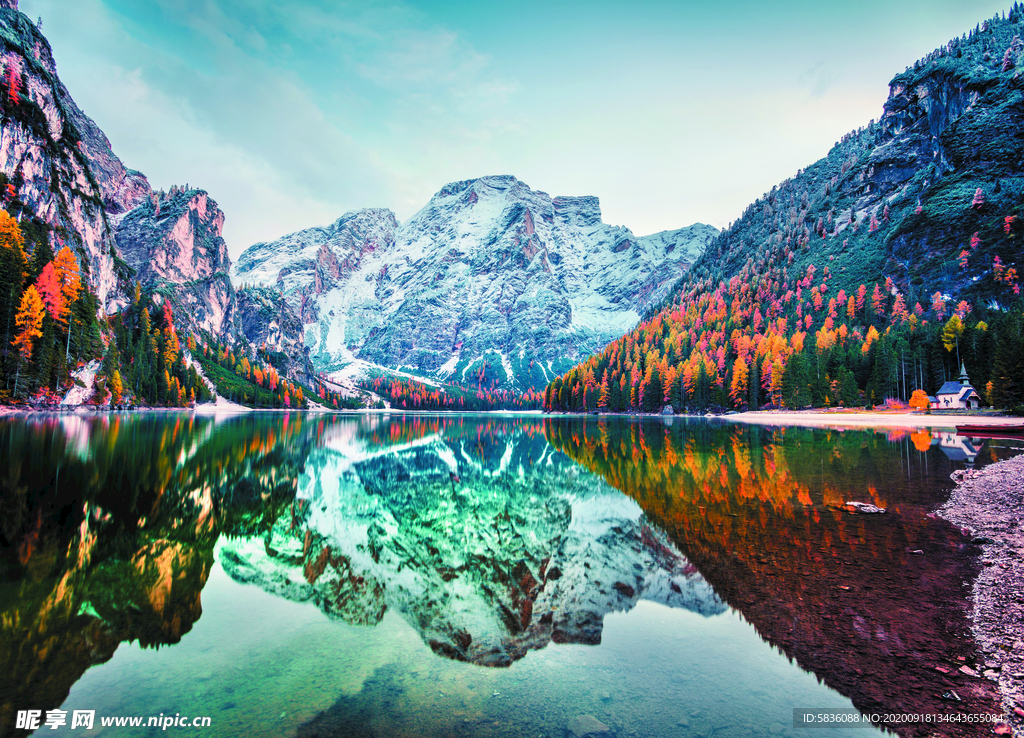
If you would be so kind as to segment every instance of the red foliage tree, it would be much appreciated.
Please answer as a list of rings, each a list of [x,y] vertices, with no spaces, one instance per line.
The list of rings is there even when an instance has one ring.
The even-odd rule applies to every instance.
[[[63,284],[54,267],[53,262],[48,262],[36,281],[35,286],[45,306],[46,310],[55,321],[64,322],[66,318],[66,304],[62,289]]]

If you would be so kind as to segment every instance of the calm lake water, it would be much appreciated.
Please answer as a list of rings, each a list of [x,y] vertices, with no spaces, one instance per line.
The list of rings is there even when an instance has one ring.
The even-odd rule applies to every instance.
[[[933,514],[951,490],[950,473],[1021,452],[1014,441],[970,441],[953,433],[910,429],[875,431],[759,427],[696,419],[656,419],[398,415],[328,416],[264,413],[216,419],[173,414],[0,418],[0,736],[29,734],[15,726],[19,710],[67,710],[67,725],[37,734],[155,735],[159,728],[101,727],[103,717],[205,716],[212,722],[204,731],[171,726],[166,732],[228,736],[511,736],[559,738],[605,727],[609,736],[870,736],[884,731],[794,728],[793,708],[846,708],[868,713],[998,713],[994,683],[959,672],[963,665],[985,668],[971,635],[966,609],[979,551],[962,532]],[[971,736],[990,732],[974,724],[892,724],[903,735]],[[95,728],[70,730],[73,710],[95,710]],[[844,506],[851,499],[887,508],[884,515],[860,515]]]

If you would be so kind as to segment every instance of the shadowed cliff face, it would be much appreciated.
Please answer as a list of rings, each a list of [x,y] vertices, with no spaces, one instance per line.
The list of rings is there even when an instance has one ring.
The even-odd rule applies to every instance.
[[[971,581],[976,572],[965,537],[947,522],[930,514],[953,466],[927,433],[900,431],[876,434],[819,430],[650,423],[611,428],[599,421],[550,419],[544,426],[550,443],[630,496],[696,566],[721,597],[754,624],[761,636],[843,694],[864,712],[999,712],[993,682],[958,672],[965,663],[983,670],[984,657],[974,649],[966,613]],[[974,735],[975,726],[955,724],[892,725],[902,735]],[[847,511],[846,501],[870,502],[888,509],[885,515],[867,516]],[[942,699],[953,689],[964,702]]]
[[[735,276],[789,282],[813,263],[819,271],[826,264],[835,278],[831,288],[850,290],[891,278],[910,306],[937,292],[975,304],[996,300],[1004,304],[1016,299],[1009,285],[995,279],[992,266],[995,255],[1007,263],[1020,253],[1020,205],[1024,187],[1020,162],[1024,161],[1024,77],[1022,73],[1024,14],[1017,7],[1004,16],[986,20],[975,30],[951,40],[891,79],[882,117],[842,137],[825,156],[776,186],[748,207],[737,221],[710,244],[689,275],[702,293]],[[958,269],[948,268],[970,244],[970,254]],[[984,202],[974,201],[979,190]]]
[[[309,350],[305,345],[303,324],[276,289],[261,287],[245,287],[236,291],[236,323],[243,336],[255,347],[264,347],[267,351],[284,357],[285,361],[276,364],[287,377],[298,377],[301,381],[312,382],[312,366],[309,359]]]
[[[223,565],[237,581],[255,583],[276,594],[299,601],[313,601],[329,615],[355,625],[376,625],[388,608],[396,608],[438,655],[487,666],[505,666],[550,643],[599,644],[604,614],[631,609],[641,598],[710,615],[726,609],[696,570],[626,497],[580,472],[563,458],[553,459],[543,438],[511,423],[463,436],[455,425],[415,437],[387,451],[369,452],[341,439],[329,440],[309,456],[298,489],[299,513],[290,520],[280,520],[266,541],[242,540],[225,543]]]

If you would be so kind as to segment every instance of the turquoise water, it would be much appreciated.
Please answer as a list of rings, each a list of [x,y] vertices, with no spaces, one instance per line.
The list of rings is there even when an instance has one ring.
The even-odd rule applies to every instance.
[[[399,615],[390,613],[374,628],[339,625],[311,606],[280,600],[252,586],[235,584],[217,567],[204,591],[204,614],[187,639],[173,649],[156,651],[123,645],[110,663],[91,669],[72,689],[64,709],[89,708],[107,714],[185,713],[215,716],[217,734],[265,736],[300,734],[406,736],[438,735],[561,736],[570,717],[589,713],[622,735],[767,735],[774,730],[802,735],[815,731],[792,731],[792,706],[851,707],[851,703],[763,643],[749,623],[733,610],[709,618],[643,601],[629,612],[608,614],[601,646],[555,645],[532,654],[507,669],[486,669],[438,658]]]
[[[965,608],[977,552],[960,532],[931,513],[948,492],[950,471],[1017,453],[1014,443],[976,441],[924,430],[848,431],[744,427],[710,422],[424,416],[316,416],[264,414],[215,421],[183,415],[37,418],[0,421],[0,442],[10,462],[3,478],[0,598],[0,735],[25,735],[14,726],[18,710],[96,710],[95,735],[153,735],[158,728],[100,727],[100,716],[210,716],[209,734],[228,736],[565,736],[586,717],[615,736],[835,736],[837,731],[793,728],[793,708],[855,708],[863,712],[981,712],[997,708],[992,688],[955,670],[980,658],[970,635]],[[865,517],[844,507],[848,499],[886,506],[886,515]],[[939,735],[970,735],[955,725],[933,729]],[[903,725],[898,731],[913,736],[923,725]],[[942,699],[953,688],[963,702]],[[837,734],[871,735],[877,728]]]

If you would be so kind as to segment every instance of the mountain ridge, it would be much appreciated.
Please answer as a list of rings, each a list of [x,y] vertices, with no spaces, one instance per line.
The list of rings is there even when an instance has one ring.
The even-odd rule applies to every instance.
[[[383,366],[408,369],[440,379],[482,372],[488,381],[522,390],[543,385],[560,364],[600,346],[637,321],[644,308],[665,294],[717,230],[701,224],[638,238],[627,228],[603,224],[598,197],[555,197],[533,189],[511,175],[495,175],[448,183],[418,212],[403,224],[387,209],[352,210],[328,226],[305,229],[271,242],[256,243],[240,255],[233,274],[238,283],[277,287],[309,328],[306,340],[319,370],[332,372],[357,359]]]

